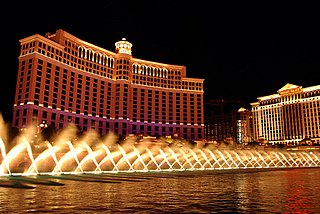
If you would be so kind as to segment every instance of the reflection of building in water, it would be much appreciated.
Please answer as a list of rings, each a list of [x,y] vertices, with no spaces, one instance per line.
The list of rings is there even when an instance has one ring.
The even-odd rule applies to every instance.
[[[257,102],[251,103],[253,120],[253,137],[256,141],[265,140],[271,144],[299,145],[303,142],[310,140],[314,144],[320,144],[320,85],[303,88],[299,86],[287,83],[283,88],[279,89],[277,94],[267,96],[259,97]]]
[[[123,136],[133,133],[140,133],[152,135],[172,135],[177,134],[181,137],[192,140],[203,138],[204,132],[203,101],[203,79],[186,77],[186,66],[172,65],[133,58],[131,50],[132,44],[124,39],[115,43],[116,49],[112,52],[79,39],[63,30],[57,30],[55,34],[49,33],[44,36],[36,34],[20,40],[21,47],[12,126],[22,128],[34,122],[45,121],[47,125],[51,125],[58,129],[71,122],[75,124],[83,130],[94,129],[103,134],[111,131]]]

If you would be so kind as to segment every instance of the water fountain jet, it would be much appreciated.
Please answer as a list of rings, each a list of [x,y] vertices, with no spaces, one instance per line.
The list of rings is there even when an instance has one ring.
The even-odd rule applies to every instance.
[[[76,134],[77,132],[73,125],[60,131],[53,142],[46,141],[40,142],[44,149],[39,151],[33,145],[32,132],[22,133],[15,139],[18,142],[9,149],[3,131],[0,136],[0,176],[17,175],[41,175],[103,173],[135,172],[170,171],[193,170],[252,169],[257,168],[262,169],[283,168],[316,167],[320,167],[320,152],[294,151],[279,150],[269,151],[260,151],[252,149],[235,149],[214,147],[194,147],[182,142],[179,144],[170,144],[160,139],[155,142],[143,142],[142,144],[138,141],[130,139],[119,142],[117,137],[111,133],[101,140],[96,133],[90,132],[80,137]]]

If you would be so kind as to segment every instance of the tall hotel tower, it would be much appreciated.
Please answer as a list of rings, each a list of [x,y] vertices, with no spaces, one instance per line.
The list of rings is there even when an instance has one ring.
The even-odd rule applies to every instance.
[[[203,85],[204,79],[186,77],[186,66],[166,64],[133,58],[131,50],[132,44],[124,39],[115,43],[115,52],[103,49],[80,39],[60,29],[53,34],[48,33],[44,36],[36,34],[20,40],[21,48],[14,106],[12,126],[21,129],[31,124],[44,125],[51,125],[60,130],[69,123],[73,123],[83,131],[93,129],[102,135],[112,132],[122,136],[139,133],[155,136],[177,135],[186,139],[193,140],[202,139],[204,134],[203,93],[204,95]]]
[[[288,83],[276,92],[279,93],[267,96],[259,97],[257,102],[251,103],[252,107],[253,125],[253,138],[257,140],[266,140],[269,144],[298,145],[305,141],[312,141],[313,144],[320,144],[320,85],[305,88]]]

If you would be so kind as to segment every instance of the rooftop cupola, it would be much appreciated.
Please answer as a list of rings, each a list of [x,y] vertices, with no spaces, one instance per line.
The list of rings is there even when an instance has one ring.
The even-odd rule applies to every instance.
[[[130,42],[126,41],[125,37],[124,39],[123,37],[122,40],[115,43],[116,49],[116,53],[122,53],[131,55],[131,51],[132,45]]]

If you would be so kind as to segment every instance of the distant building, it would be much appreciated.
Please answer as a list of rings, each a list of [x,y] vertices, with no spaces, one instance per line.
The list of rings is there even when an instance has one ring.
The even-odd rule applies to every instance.
[[[237,111],[245,108],[241,107],[247,103],[245,101],[237,100],[227,100],[221,99],[219,100],[208,100],[205,104],[205,137],[207,141],[212,141],[230,143],[228,144],[243,143],[243,137],[245,141],[249,139],[244,137],[244,134],[248,135],[245,129],[247,129],[247,124],[245,115],[250,114],[250,111]]]
[[[38,126],[53,126],[57,129],[61,129],[69,123],[75,123],[83,132],[92,129],[96,130],[101,134],[105,134],[111,131],[122,136],[139,133],[157,136],[178,135],[183,138],[193,140],[204,138],[203,93],[204,95],[203,85],[204,79],[186,77],[186,67],[155,62],[139,59],[132,57],[132,44],[124,39],[115,43],[115,52],[109,51],[82,40],[60,29],[53,34],[48,33],[44,36],[37,34],[19,40],[21,48],[14,105],[12,127],[23,128],[34,123]]]
[[[303,87],[288,83],[283,87],[277,91],[279,93],[268,96],[258,97],[258,101],[251,104],[252,108],[253,126],[253,139],[257,141],[264,141],[274,145],[280,144],[287,145],[299,145],[303,142],[308,141],[312,141],[313,144],[320,144],[320,85],[303,88]]]
[[[253,141],[252,136],[253,129],[252,124],[252,118],[251,111],[242,107],[237,111],[236,130],[237,130],[236,139],[237,144],[243,144],[245,145]]]

